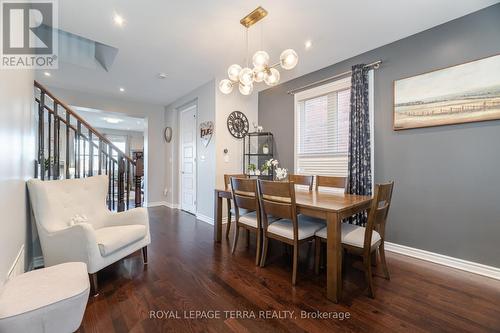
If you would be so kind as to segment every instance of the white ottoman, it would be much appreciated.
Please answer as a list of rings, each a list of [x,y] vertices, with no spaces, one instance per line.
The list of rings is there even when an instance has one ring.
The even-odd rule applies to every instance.
[[[76,331],[80,326],[88,299],[90,287],[86,264],[79,262],[71,262],[32,271],[22,274],[7,282],[0,292],[0,333],[22,332],[27,333],[36,332],[67,333]]]

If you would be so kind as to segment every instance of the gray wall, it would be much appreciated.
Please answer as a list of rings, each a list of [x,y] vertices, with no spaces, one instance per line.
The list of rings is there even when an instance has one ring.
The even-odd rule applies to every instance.
[[[175,206],[179,205],[179,188],[180,184],[179,177],[179,137],[180,119],[178,109],[188,104],[193,103],[197,103],[197,129],[201,123],[207,121],[215,121],[215,80],[212,80],[207,83],[199,87],[165,107],[165,112],[166,126],[173,127],[173,137],[171,142],[166,144],[167,148],[166,154],[167,158],[165,175],[166,183],[165,187],[168,191],[167,198],[167,203],[171,206]],[[215,135],[211,140],[207,147],[204,146],[197,132],[197,145],[196,149],[197,159],[197,200],[197,214],[206,217],[210,217],[213,213],[213,209],[214,191],[216,178],[215,143]]]
[[[277,157],[284,166],[293,169],[293,147],[294,137],[293,114],[294,110],[293,99],[286,91],[347,70],[354,64],[383,60],[381,68],[375,71],[375,178],[377,182],[395,179],[395,191],[389,219],[387,237],[388,241],[480,263],[500,267],[500,247],[498,243],[500,232],[500,121],[495,121],[410,130],[395,132],[392,128],[393,80],[500,53],[500,3],[477,12],[357,56],[259,93],[259,123],[274,133],[276,141]]]
[[[2,153],[0,160],[0,210],[2,214],[0,218],[0,290],[7,277],[10,269],[13,268],[11,277],[23,272],[25,268],[29,265],[32,254],[30,234],[31,230],[29,221],[27,193],[25,181],[33,176],[35,152],[34,117],[33,87],[34,71],[30,70],[0,70],[0,145]],[[19,258],[17,264],[13,267],[16,258]]]

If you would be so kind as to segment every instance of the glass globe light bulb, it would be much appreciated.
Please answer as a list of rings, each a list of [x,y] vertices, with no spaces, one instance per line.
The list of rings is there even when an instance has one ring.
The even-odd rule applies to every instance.
[[[269,65],[269,56],[267,52],[263,51],[257,51],[253,56],[252,61],[255,68],[262,69]]]
[[[249,85],[253,83],[253,70],[247,67],[245,68],[243,68],[239,73],[239,81],[244,85]]]
[[[241,66],[237,64],[234,64],[229,67],[227,72],[228,74],[229,79],[234,82],[237,82],[239,79],[239,74],[242,68]]]
[[[240,83],[239,86],[239,90],[242,95],[250,95],[252,93],[253,89],[253,84],[245,85]]]
[[[293,50],[291,49],[287,49],[282,52],[280,56],[280,61],[281,67],[287,70],[293,69],[297,64],[298,62],[298,57],[297,53]]]
[[[254,81],[257,82],[262,82],[264,79],[266,71],[265,69],[261,69],[255,68],[253,69],[254,77]]]
[[[224,94],[228,94],[232,92],[233,88],[233,83],[228,79],[224,79],[220,81],[219,86],[220,91]]]
[[[280,74],[279,71],[274,68],[270,68],[269,70],[265,72],[264,80],[267,85],[272,86],[273,86],[279,83],[280,78]]]

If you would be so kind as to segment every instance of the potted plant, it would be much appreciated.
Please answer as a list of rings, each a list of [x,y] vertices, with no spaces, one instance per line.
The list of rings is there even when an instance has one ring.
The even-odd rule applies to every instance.
[[[262,150],[263,154],[269,154],[269,145],[266,143],[264,143],[262,147]]]
[[[286,179],[288,175],[287,170],[286,168],[282,168],[278,167],[275,171],[276,171],[276,178],[278,181],[282,181],[286,180]]]
[[[273,172],[272,171],[273,168],[279,165],[279,164],[278,160],[274,159],[270,159],[265,162],[264,163],[261,168],[262,170],[262,174],[265,175],[269,175],[269,171]]]
[[[255,164],[251,163],[250,163],[247,168],[247,171],[249,175],[253,175],[255,174],[256,166]]]

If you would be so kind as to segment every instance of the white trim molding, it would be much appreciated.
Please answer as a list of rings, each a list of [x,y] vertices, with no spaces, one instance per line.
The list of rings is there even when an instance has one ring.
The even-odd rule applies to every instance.
[[[214,219],[211,217],[207,216],[203,214],[197,213],[195,218],[201,221],[205,222],[211,225],[214,225]]]
[[[388,242],[385,242],[385,249],[388,251],[419,259],[450,267],[499,280],[500,280],[500,268],[495,267],[469,261],[444,255],[427,251],[406,246]]]
[[[24,244],[22,244],[17,255],[12,264],[7,274],[7,280],[9,280],[25,272],[25,261],[24,248],[25,248]]]
[[[151,202],[146,204],[145,206],[148,207],[153,207],[164,206],[173,209],[179,209],[179,205],[177,204],[170,203],[165,201],[160,201],[158,202]]]

